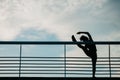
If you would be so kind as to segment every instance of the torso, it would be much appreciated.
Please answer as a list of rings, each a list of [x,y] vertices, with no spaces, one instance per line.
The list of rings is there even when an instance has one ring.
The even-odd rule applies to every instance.
[[[87,52],[85,52],[87,56],[91,57],[92,58],[98,57],[97,56],[97,52],[96,54],[97,50],[95,44],[86,44],[85,47],[87,50]]]

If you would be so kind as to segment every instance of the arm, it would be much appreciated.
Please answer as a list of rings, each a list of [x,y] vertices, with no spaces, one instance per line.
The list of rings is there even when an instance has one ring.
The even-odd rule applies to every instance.
[[[77,32],[77,34],[81,34],[86,33],[88,32]]]
[[[74,36],[73,34],[72,36],[72,40],[73,42],[77,42],[77,41]],[[84,47],[80,44],[77,44],[78,47],[82,48]]]
[[[84,33],[87,34],[90,40],[93,41],[93,40],[91,36],[88,32]]]
[[[77,34],[87,34],[90,40],[93,41],[93,40],[90,34],[88,33],[90,32],[77,32]]]

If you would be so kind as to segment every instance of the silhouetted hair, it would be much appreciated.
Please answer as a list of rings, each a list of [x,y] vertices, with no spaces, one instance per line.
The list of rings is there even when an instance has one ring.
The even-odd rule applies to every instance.
[[[80,37],[80,40],[87,41],[89,40],[88,37],[87,37],[83,35]]]

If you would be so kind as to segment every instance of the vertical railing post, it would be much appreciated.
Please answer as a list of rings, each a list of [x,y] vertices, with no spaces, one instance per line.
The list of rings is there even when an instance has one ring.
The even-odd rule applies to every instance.
[[[66,44],[64,44],[64,77],[66,80]]]
[[[21,76],[21,63],[22,51],[22,45],[20,43],[20,50],[19,61],[19,80]]]
[[[110,44],[108,45],[109,47],[109,65],[110,77],[111,79],[111,59],[110,48]]]

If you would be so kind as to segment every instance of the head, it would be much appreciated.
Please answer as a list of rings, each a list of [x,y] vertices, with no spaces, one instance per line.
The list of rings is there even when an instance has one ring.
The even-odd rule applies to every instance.
[[[88,41],[89,40],[88,37],[87,37],[83,35],[80,37],[81,42],[82,41]]]

